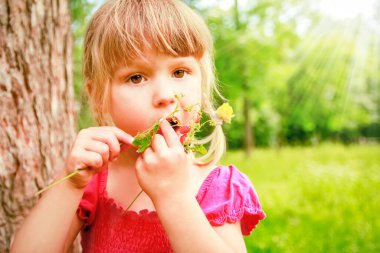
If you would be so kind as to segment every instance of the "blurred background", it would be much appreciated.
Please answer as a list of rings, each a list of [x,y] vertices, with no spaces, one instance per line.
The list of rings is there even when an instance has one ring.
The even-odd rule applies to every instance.
[[[234,164],[249,176],[254,185],[267,216],[246,240],[248,252],[380,252],[380,202],[378,196],[380,189],[380,0],[374,0],[207,0],[189,0],[185,2],[198,11],[205,19],[213,35],[215,43],[215,63],[221,90],[234,108],[236,116],[230,125],[225,126],[229,150],[221,163]],[[71,0],[72,28],[75,40],[74,47],[74,79],[78,110],[78,130],[93,124],[82,87],[81,72],[81,60],[83,36],[89,17],[103,1],[87,0]]]

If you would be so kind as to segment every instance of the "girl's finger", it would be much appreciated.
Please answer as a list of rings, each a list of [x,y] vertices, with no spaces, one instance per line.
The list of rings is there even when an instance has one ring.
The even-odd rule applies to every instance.
[[[92,139],[102,142],[108,145],[109,149],[109,160],[112,160],[118,157],[120,153],[120,144],[116,136],[112,131],[107,130],[99,133],[94,133],[94,136],[93,134]]]
[[[149,168],[151,164],[152,165],[157,164],[157,157],[154,152],[151,148],[147,148],[142,155],[142,159],[143,165],[148,166],[144,168]]]
[[[150,147],[146,149],[141,156],[143,161],[146,162],[150,162],[152,159],[154,152],[152,149],[152,147],[151,149]]]
[[[163,151],[163,150],[168,148],[168,146],[166,142],[164,137],[160,134],[156,134],[153,139],[151,146],[154,152],[158,152]]]
[[[167,120],[163,120],[160,125],[160,128],[162,132],[162,134],[169,148],[170,147],[182,147],[182,145],[178,137],[178,136]]]
[[[136,174],[138,178],[139,179],[141,175],[144,165],[143,164],[143,160],[142,156],[139,156],[136,161],[135,166]]]
[[[140,170],[140,169],[142,166],[143,161],[141,156],[139,156],[136,161],[135,166],[136,169],[139,170]]]
[[[112,131],[116,136],[119,142],[126,144],[129,146],[133,146],[133,144],[132,143],[134,138],[130,135],[121,129],[116,127],[104,127],[108,130]]]
[[[109,147],[107,144],[100,141],[90,140],[91,141],[87,141],[84,147],[85,150],[88,151],[98,153],[102,158],[103,163],[107,163],[110,157],[110,154]]]
[[[101,155],[99,153],[90,151],[84,151],[82,157],[83,155],[83,161],[82,159],[83,164],[84,165],[79,167],[82,169],[92,169],[96,172],[98,172],[104,165],[103,159]],[[76,168],[74,169],[78,169],[80,168]]]

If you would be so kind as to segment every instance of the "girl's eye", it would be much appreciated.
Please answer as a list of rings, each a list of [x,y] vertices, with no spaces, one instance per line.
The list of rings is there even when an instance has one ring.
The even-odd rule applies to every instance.
[[[176,70],[173,74],[174,77],[177,78],[183,78],[185,74],[185,70],[181,69],[180,70]]]
[[[130,77],[129,77],[127,81],[131,81],[132,83],[137,84],[141,83],[143,80],[144,79],[142,75],[138,74],[137,74],[135,75],[134,75]]]

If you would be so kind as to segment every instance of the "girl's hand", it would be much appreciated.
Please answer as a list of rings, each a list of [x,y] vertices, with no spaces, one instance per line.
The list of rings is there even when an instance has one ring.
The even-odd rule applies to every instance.
[[[67,174],[77,169],[81,169],[79,173],[71,178],[70,181],[78,188],[83,188],[88,184],[94,174],[102,170],[107,167],[109,161],[112,161],[116,159],[122,151],[132,145],[133,137],[117,127],[110,127],[93,127],[81,130],[78,134],[75,140],[69,155],[65,163],[65,171]]]
[[[190,192],[190,186],[189,173],[190,163],[178,136],[169,123],[165,120],[161,123],[160,127],[162,134],[156,134],[153,140],[151,147],[145,150],[143,154],[139,156],[136,162],[136,172],[139,183],[145,193],[147,193],[154,203],[161,197],[169,197],[170,195],[187,192]]]

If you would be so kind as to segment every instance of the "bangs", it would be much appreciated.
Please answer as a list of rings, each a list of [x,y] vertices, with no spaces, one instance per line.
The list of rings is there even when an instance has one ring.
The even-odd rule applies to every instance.
[[[105,71],[110,78],[117,67],[123,64],[127,64],[135,58],[142,57],[145,49],[152,49],[157,51],[157,52],[173,56],[193,56],[199,59],[207,51],[211,52],[212,48],[212,39],[208,29],[204,21],[187,6],[183,3],[179,1],[159,0],[132,0],[128,1],[109,1],[97,11],[90,25],[89,30],[99,30],[93,33],[98,35],[98,38],[94,38],[91,53],[92,57],[93,70],[97,69]],[[92,24],[95,29],[90,29]]]

